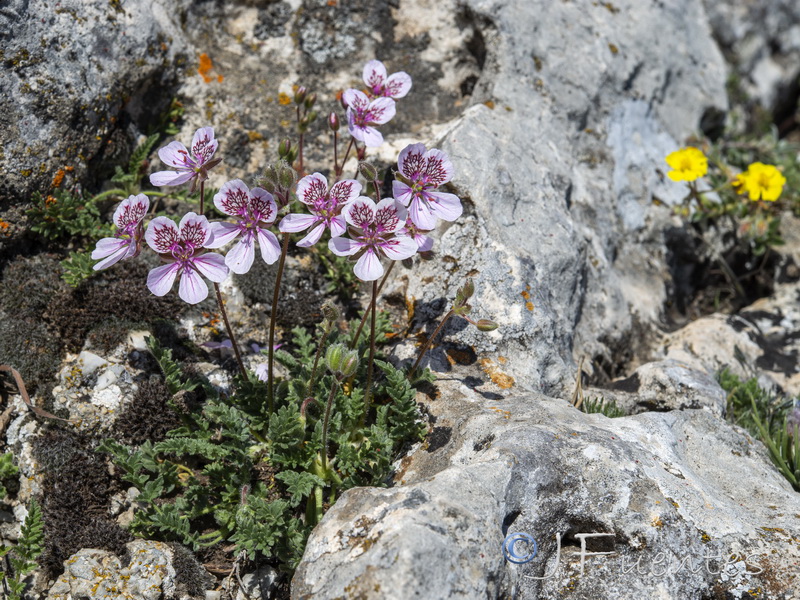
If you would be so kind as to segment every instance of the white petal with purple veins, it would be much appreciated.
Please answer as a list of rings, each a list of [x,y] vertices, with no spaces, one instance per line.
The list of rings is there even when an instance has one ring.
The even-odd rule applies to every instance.
[[[452,163],[446,153],[437,149],[432,149],[427,152],[427,164],[425,170],[426,180],[430,187],[437,187],[451,180],[454,172]]]
[[[374,221],[376,209],[376,206],[373,200],[365,196],[360,196],[344,208],[342,212],[347,222],[359,228],[364,229]]]
[[[395,99],[405,97],[412,87],[412,81],[410,76],[405,72],[397,72],[389,76],[384,85],[385,90],[384,94]]]
[[[250,192],[250,207],[253,218],[268,224],[272,224],[275,220],[278,213],[277,205],[272,194],[261,188],[255,187]]]
[[[392,260],[403,260],[412,256],[418,251],[418,245],[412,238],[404,236],[399,236],[386,240],[378,245],[385,255]]]
[[[174,141],[169,144],[159,149],[158,152],[159,158],[166,164],[175,168],[182,169],[193,169],[195,165],[186,148],[181,142]]]
[[[209,240],[205,243],[204,247],[213,249],[221,247],[235,239],[240,232],[239,226],[235,224],[226,222],[212,222],[209,224],[211,231],[211,235]]]
[[[281,252],[281,246],[276,236],[270,231],[259,228],[257,232],[262,259],[264,260],[266,264],[274,264],[278,259]]]
[[[459,218],[463,211],[461,200],[454,194],[439,192],[427,192],[429,200],[431,211],[436,217],[446,221],[453,221]]]
[[[363,80],[367,87],[371,89],[380,89],[383,85],[387,78],[387,71],[383,63],[377,60],[370,60],[364,67],[362,75]]]
[[[206,253],[193,258],[192,262],[197,270],[204,276],[210,280],[217,283],[221,283],[227,278],[229,271],[222,256],[216,253]]]
[[[358,197],[362,189],[362,185],[357,180],[342,180],[332,185],[328,196],[337,203],[340,207]]]
[[[358,260],[354,268],[354,272],[357,277],[364,281],[373,281],[383,276],[384,270],[379,258],[370,246],[366,251]]]
[[[356,253],[361,248],[362,244],[352,239],[341,237],[334,237],[329,240],[329,249],[335,254],[339,256],[348,256]]]
[[[378,147],[382,145],[384,140],[383,136],[377,129],[368,126],[361,128],[355,125],[354,130],[359,133],[357,134],[351,131],[351,135],[357,139],[360,139],[368,147]]]
[[[330,229],[332,237],[339,237],[343,235],[346,231],[346,221],[342,215],[338,215],[332,218],[330,222]]]
[[[254,246],[255,236],[251,233],[245,236],[236,244],[232,248],[227,254],[225,258],[225,263],[234,273],[241,274],[247,273],[250,269],[254,261],[255,251]]]
[[[404,227],[407,216],[407,210],[402,204],[393,198],[385,198],[377,204],[374,222],[377,228],[377,232],[382,233],[390,232],[393,233]]]
[[[211,158],[218,148],[218,143],[214,137],[214,131],[212,127],[205,127],[197,130],[193,137],[191,151],[193,156],[197,159],[198,165],[203,165]]]
[[[279,224],[279,230],[282,232],[296,232],[303,231],[315,224],[318,219],[316,216],[296,213],[291,213],[284,217]]]
[[[161,216],[153,219],[149,224],[145,234],[145,239],[148,245],[155,251],[160,254],[169,253],[173,245],[179,242],[179,235],[178,226],[171,220],[166,217]]]
[[[143,220],[149,209],[149,199],[143,194],[139,194],[135,196],[133,195],[122,201],[115,211],[113,221],[119,229],[123,229],[130,225],[136,224]]]
[[[413,191],[411,187],[402,182],[395,180],[392,184],[392,191],[393,197],[407,207],[413,197]]]
[[[414,179],[426,166],[425,156],[426,150],[425,144],[420,143],[407,145],[401,152],[398,159],[398,167],[402,175],[409,179]]]
[[[390,98],[382,97],[381,98],[377,98],[370,102],[368,112],[371,116],[370,122],[377,124],[385,124],[395,116],[396,112],[396,104],[394,100]]]
[[[369,98],[361,91],[354,89],[349,89],[344,92],[342,97],[345,105],[350,109],[365,109],[370,103]]]
[[[412,221],[418,229],[425,230],[431,230],[435,228],[437,219],[432,213],[425,201],[418,197],[417,197],[412,200],[409,210],[409,214]]]
[[[103,260],[94,265],[93,270],[99,270],[104,269],[127,257],[130,253],[130,248],[133,243],[130,239],[125,240],[117,238],[104,238],[99,240],[94,251],[91,253],[91,258],[95,260],[103,258]]]
[[[190,268],[184,271],[180,278],[179,287],[179,297],[186,302],[190,304],[196,304],[206,299],[209,293],[207,284],[200,274]]]
[[[155,296],[165,296],[171,289],[180,266],[179,262],[174,262],[153,269],[149,272],[147,280],[147,287]]]
[[[160,187],[163,186],[176,186],[187,182],[195,177],[197,175],[192,171],[185,172],[165,171],[162,171],[151,174],[149,178],[151,185]]]
[[[214,196],[213,201],[216,207],[225,214],[232,216],[240,216],[246,213],[247,208],[250,202],[250,190],[242,180],[236,179],[227,182],[221,187],[219,192]]]
[[[305,204],[313,206],[315,202],[324,199],[328,192],[328,183],[326,178],[321,174],[316,172],[302,178],[298,183],[296,193],[298,200]]]
[[[191,243],[198,247],[204,246],[211,238],[211,231],[208,220],[205,216],[197,214],[193,212],[188,212],[181,220],[179,224],[179,231],[181,239]]]
[[[297,247],[308,247],[312,246],[318,242],[322,235],[325,230],[325,226],[324,222],[320,222],[317,226],[312,229],[304,238],[297,243]]]

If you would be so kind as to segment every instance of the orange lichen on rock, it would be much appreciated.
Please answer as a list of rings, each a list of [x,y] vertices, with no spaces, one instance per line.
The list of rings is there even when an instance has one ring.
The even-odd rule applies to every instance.
[[[291,97],[287,94],[282,92],[280,92],[278,96],[278,101],[280,105],[289,105],[292,101]]]
[[[500,371],[496,364],[491,359],[486,358],[481,359],[480,363],[484,371],[490,378],[492,382],[502,389],[509,389],[515,384],[515,380],[509,375]]]
[[[199,55],[199,63],[198,72],[203,78],[206,83],[209,83],[215,79],[211,74],[214,67],[211,59],[205,52]],[[216,80],[221,83],[224,79],[222,75],[217,75]]]
[[[59,188],[63,182],[65,175],[65,169],[59,169],[54,176],[50,186],[53,188]]]
[[[525,306],[527,310],[532,311],[535,309],[534,304],[530,300],[530,285],[528,285],[525,290],[520,293],[522,297],[525,301]]]

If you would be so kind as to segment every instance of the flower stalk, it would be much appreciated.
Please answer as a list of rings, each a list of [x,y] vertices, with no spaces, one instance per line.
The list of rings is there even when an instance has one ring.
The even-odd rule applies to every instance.
[[[274,409],[274,343],[277,309],[280,293],[280,287],[288,248],[290,233],[284,233],[283,236],[281,252],[278,262],[278,269],[274,286],[273,299],[271,310],[268,349],[268,379],[267,383],[268,403],[268,410],[271,415]]]

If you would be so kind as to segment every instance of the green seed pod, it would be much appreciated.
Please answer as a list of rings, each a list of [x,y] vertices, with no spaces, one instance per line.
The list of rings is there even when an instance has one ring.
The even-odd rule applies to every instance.
[[[486,319],[479,319],[475,324],[478,329],[485,332],[492,331],[498,328],[498,324],[496,322]]]
[[[349,378],[355,374],[359,365],[359,359],[357,351],[353,350],[348,350],[345,354],[342,361],[342,375],[345,379]]]
[[[354,374],[359,364],[358,353],[354,350],[348,350],[346,345],[342,344],[332,344],[326,352],[325,361],[327,367],[334,375],[347,378]]]
[[[374,166],[367,162],[361,162],[359,165],[359,169],[361,173],[367,180],[371,182],[376,180],[378,176],[377,170]]]
[[[306,120],[307,118],[309,124],[313,122],[317,119],[318,115],[319,114],[315,111],[310,111],[306,117]]]
[[[325,320],[331,322],[335,322],[339,320],[340,316],[340,311],[332,301],[326,300],[321,307],[321,311]]]

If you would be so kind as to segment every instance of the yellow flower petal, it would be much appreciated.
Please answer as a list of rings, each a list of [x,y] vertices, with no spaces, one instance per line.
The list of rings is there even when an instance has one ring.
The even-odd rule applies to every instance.
[[[667,173],[667,176],[674,181],[693,181],[705,175],[708,169],[708,162],[706,157],[699,149],[692,147],[686,147],[670,154],[665,159],[667,163],[673,170]]]

